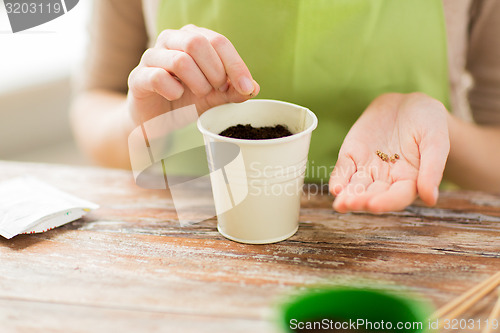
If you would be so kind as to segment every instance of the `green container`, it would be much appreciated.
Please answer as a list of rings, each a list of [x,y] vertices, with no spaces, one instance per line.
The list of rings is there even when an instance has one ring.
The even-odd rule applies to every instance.
[[[432,311],[432,305],[416,298],[407,297],[387,291],[379,289],[356,288],[350,287],[331,288],[312,289],[285,302],[281,307],[279,313],[279,325],[282,332],[375,332],[379,333],[386,332],[398,332],[417,333],[430,332],[428,318]]]

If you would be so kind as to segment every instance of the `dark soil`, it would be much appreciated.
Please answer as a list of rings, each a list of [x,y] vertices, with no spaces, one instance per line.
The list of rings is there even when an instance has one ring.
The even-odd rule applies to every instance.
[[[228,137],[232,138],[243,139],[255,140],[270,139],[279,138],[289,136],[293,134],[289,131],[287,127],[283,125],[279,125],[266,127],[254,127],[248,124],[245,125],[240,124],[232,126],[222,131],[219,135]]]

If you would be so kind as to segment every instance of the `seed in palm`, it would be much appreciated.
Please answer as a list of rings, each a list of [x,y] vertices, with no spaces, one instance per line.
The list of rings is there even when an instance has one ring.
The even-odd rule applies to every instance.
[[[379,158],[385,162],[387,162],[389,160],[389,156],[386,154],[378,150],[376,152],[377,156],[379,156]]]
[[[377,150],[376,153],[377,155],[382,161],[387,162],[395,163],[400,157],[397,153],[389,157],[389,155],[380,151],[381,150]]]
[[[397,153],[395,154],[390,157],[390,161],[391,163],[395,163],[397,159],[398,160],[400,157]]]

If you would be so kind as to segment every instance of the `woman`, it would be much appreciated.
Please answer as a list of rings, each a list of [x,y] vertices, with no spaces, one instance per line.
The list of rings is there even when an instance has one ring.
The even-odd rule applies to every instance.
[[[100,164],[115,167],[128,167],[127,138],[131,130],[146,120],[186,105],[195,104],[199,113],[222,103],[244,101],[254,96],[283,100],[307,106],[319,116],[319,124],[311,144],[310,160],[318,170],[331,170],[338,157],[329,181],[330,190],[336,197],[333,208],[341,212],[362,210],[376,212],[402,209],[413,201],[418,194],[427,205],[435,204],[444,169],[449,179],[466,188],[495,191],[500,189],[500,151],[496,148],[500,142],[500,47],[498,37],[500,30],[500,2],[493,0],[413,0],[291,1],[285,0],[244,2],[225,0],[152,0],[134,1],[105,0],[95,2],[90,49],[80,91],[74,102],[72,113],[74,132],[83,149]],[[309,164],[309,180],[322,181],[330,175],[315,171]],[[376,150],[399,157],[394,163],[382,160]],[[474,81],[474,87],[467,94],[470,84],[469,71]]]

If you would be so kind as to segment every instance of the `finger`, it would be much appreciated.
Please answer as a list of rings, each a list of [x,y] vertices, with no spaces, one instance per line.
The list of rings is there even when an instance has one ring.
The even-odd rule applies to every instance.
[[[401,210],[412,203],[416,197],[416,185],[414,180],[402,180],[394,183],[387,190],[377,194],[367,202],[367,210],[371,212],[376,213]]]
[[[337,196],[345,187],[349,182],[352,176],[356,171],[356,165],[352,158],[348,155],[343,155],[342,153],[339,157],[333,171],[332,171],[329,182],[329,190],[332,195]]]
[[[214,48],[206,37],[201,33],[184,29],[180,30],[164,30],[160,35],[157,41],[157,45],[167,49],[181,51],[190,55],[213,88],[218,89],[224,86],[227,80],[227,77],[225,69],[221,59]]]
[[[215,92],[217,93],[207,95],[205,99],[206,105],[197,105],[198,109],[205,111],[214,106],[214,105],[218,105],[228,103],[238,103],[243,102],[253,97],[255,95],[249,96],[251,95],[243,95],[238,92],[231,84],[228,84],[228,89],[224,93],[220,92]],[[260,86],[254,81],[255,87],[254,94],[258,94],[260,90]]]
[[[254,89],[253,79],[248,68],[231,42],[224,36],[211,30],[205,28],[197,27],[193,25],[188,25],[182,28],[184,30],[199,33],[206,37],[217,53],[222,62],[222,63],[229,78],[235,87],[237,91],[244,95],[248,95],[253,93]]]
[[[131,93],[137,98],[141,98],[149,95],[152,93],[157,93],[168,100],[173,101],[178,99],[184,94],[184,88],[180,82],[173,77],[168,72],[161,68],[147,67],[141,67],[132,71],[129,78],[129,88]]]
[[[227,104],[228,103],[237,103],[245,101],[258,95],[260,91],[260,87],[258,83],[255,81],[253,81],[254,89],[253,93],[249,95],[243,95],[238,92],[234,86],[234,85],[230,84],[227,92],[225,95]]]
[[[334,209],[338,211],[343,213],[349,211],[353,211],[353,204],[356,200],[356,198],[366,192],[367,187],[373,182],[370,174],[364,171],[357,171],[351,178],[350,182],[338,196],[335,200],[333,205]]]
[[[428,205],[432,205],[436,204],[438,197],[438,188],[442,179],[450,147],[449,139],[447,133],[441,133],[443,134],[426,139],[420,146],[420,164],[417,182],[418,193],[422,200]]]
[[[193,59],[190,55],[182,51],[162,49],[149,49],[152,51],[145,52],[142,62],[145,66],[152,67],[158,67],[162,68],[178,77],[195,95],[201,97],[205,96],[212,91],[213,88]]]
[[[368,202],[374,197],[379,194],[388,190],[391,186],[388,182],[377,180],[372,183],[368,185],[365,192],[358,196],[349,204],[351,210],[356,211],[365,211],[369,210],[368,207]]]

